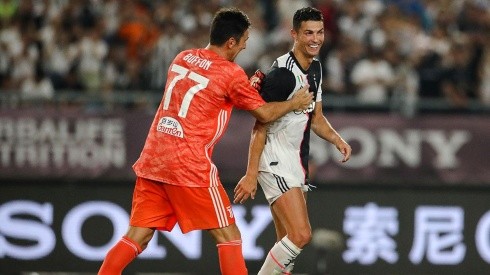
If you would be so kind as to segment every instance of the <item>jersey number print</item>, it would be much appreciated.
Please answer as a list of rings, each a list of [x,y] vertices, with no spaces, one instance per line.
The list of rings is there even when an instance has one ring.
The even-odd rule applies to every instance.
[[[188,109],[193,98],[195,94],[202,90],[206,88],[209,82],[209,79],[203,76],[191,71],[188,69],[183,67],[176,64],[172,64],[171,71],[177,73],[177,74],[171,81],[165,94],[164,99],[163,109],[167,110],[169,106],[173,90],[179,81],[185,78],[188,78],[196,82],[197,84],[189,88],[186,92],[181,105],[178,113],[179,117],[185,118],[187,114]]]

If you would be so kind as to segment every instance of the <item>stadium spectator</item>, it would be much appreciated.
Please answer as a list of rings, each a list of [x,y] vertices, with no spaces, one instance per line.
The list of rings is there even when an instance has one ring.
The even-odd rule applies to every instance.
[[[461,108],[467,107],[470,98],[476,98],[477,90],[476,79],[477,79],[475,63],[476,63],[475,56],[475,51],[471,51],[470,44],[462,42],[464,43],[454,45],[450,52],[450,58],[446,66],[442,80],[442,91],[444,95],[452,105]]]
[[[12,82],[14,87],[20,87],[25,79],[35,76],[35,71],[36,65],[39,61],[39,49],[35,43],[25,43],[25,40],[23,45],[22,43],[22,50],[20,54],[13,56],[12,61],[12,68],[11,72]]]
[[[394,111],[398,111],[407,117],[413,117],[416,113],[416,105],[418,101],[418,96],[419,82],[418,75],[412,66],[407,55],[400,53],[397,49],[394,41],[389,41],[383,54],[387,62],[392,66],[394,75],[393,82],[390,93],[391,93],[390,108]]]
[[[153,21],[148,7],[136,1],[128,1],[127,4],[122,5],[123,9],[121,12],[123,15],[122,21],[118,33],[119,37],[126,42],[127,58],[131,60],[143,60],[144,62],[148,62],[148,55],[152,50],[159,36],[159,30],[154,20]]]
[[[354,65],[364,55],[364,50],[363,45],[351,37],[344,35],[339,35],[338,41],[330,51],[323,62],[325,74],[323,77],[325,82],[322,84],[324,91],[328,94],[348,95],[350,96],[355,94],[355,92],[350,77],[351,72]]]
[[[340,31],[342,35],[346,35],[350,37],[358,42],[362,43],[365,39],[366,33],[372,26],[372,18],[369,18],[363,11],[363,0],[354,0],[348,2],[350,3],[342,6],[342,11],[338,19],[338,23]]]
[[[57,21],[52,23],[51,27],[53,32],[52,36],[46,38],[44,45],[45,45],[44,52],[45,67],[48,72],[54,87],[57,90],[66,89],[71,88],[66,84],[67,78],[70,74],[70,70],[72,69],[79,57],[78,45],[75,41],[71,40],[71,33],[63,31],[61,22]],[[78,88],[82,90],[82,87]]]
[[[419,93],[420,97],[425,98],[443,98],[443,95],[441,91],[441,86],[442,76],[444,72],[442,65],[442,56],[435,52],[431,51],[426,54],[420,57],[416,63],[415,67],[419,76]]]
[[[392,66],[384,58],[383,54],[384,48],[372,46],[368,50],[366,58],[362,59],[354,65],[351,76],[351,80],[357,89],[356,95],[359,102],[369,104],[381,104],[386,103],[389,97],[389,92],[394,80],[394,72]]]
[[[321,11],[324,19],[325,35],[325,44],[322,48],[319,55],[319,59],[323,61],[326,57],[331,49],[331,47],[337,43],[339,35],[339,30],[337,22],[337,18],[339,11],[338,2],[334,0],[316,0],[318,1],[313,1],[314,7]]]
[[[150,70],[150,84],[152,90],[158,90],[165,85],[168,67],[177,53],[187,47],[185,35],[177,30],[179,29],[173,21],[165,21],[160,23],[162,31],[151,54],[149,64]]]
[[[78,71],[79,77],[84,88],[88,91],[95,93],[101,89],[103,80],[102,79],[102,73],[103,63],[108,53],[109,48],[107,44],[103,39],[102,32],[99,28],[95,27],[89,29],[85,29],[83,34],[78,44],[79,58]]]
[[[41,65],[37,64],[35,67],[35,71],[34,75],[30,75],[23,80],[21,86],[21,94],[23,99],[27,100],[27,102],[40,100],[45,101],[52,99],[54,95],[54,89],[50,79],[46,76],[44,71]]]
[[[248,14],[250,14],[250,19],[253,23],[253,27],[249,30],[249,39],[247,42],[247,48],[242,51],[235,61],[243,68],[248,75],[252,75],[257,68],[257,61],[260,56],[266,51],[267,46],[264,42],[266,39],[266,34],[264,22],[258,14],[253,12],[255,5],[254,1],[249,0],[242,2],[239,6],[239,8]]]

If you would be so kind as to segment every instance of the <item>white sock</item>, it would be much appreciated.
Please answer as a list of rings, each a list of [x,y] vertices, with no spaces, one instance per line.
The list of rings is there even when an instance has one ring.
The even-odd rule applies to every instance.
[[[275,244],[269,252],[258,274],[259,275],[284,274],[290,274],[294,266],[294,261],[299,254],[302,250],[293,243],[286,236]]]

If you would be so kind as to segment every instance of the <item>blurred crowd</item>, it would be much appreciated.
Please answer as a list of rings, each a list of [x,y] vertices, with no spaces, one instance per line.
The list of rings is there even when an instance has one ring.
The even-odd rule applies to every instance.
[[[490,106],[490,1],[486,0],[208,0],[0,0],[0,93],[20,93],[23,97],[48,99],[67,91],[89,94],[150,91],[160,94],[164,86],[168,65],[180,50],[206,46],[208,42],[208,30],[214,11],[223,6],[236,6],[248,14],[253,24],[246,49],[240,53],[236,61],[251,75],[257,68],[267,71],[274,59],[291,48],[290,30],[294,11],[305,6],[313,6],[323,11],[326,31],[325,44],[319,57],[324,67],[323,89],[325,94],[349,95],[365,105],[399,101],[409,103],[425,98],[443,98],[455,106],[463,108],[472,100]]]

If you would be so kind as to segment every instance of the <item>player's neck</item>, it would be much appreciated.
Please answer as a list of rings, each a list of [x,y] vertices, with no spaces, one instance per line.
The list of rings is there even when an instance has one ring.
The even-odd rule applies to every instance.
[[[304,71],[308,70],[310,66],[313,61],[313,57],[310,57],[306,56],[300,51],[295,48],[294,47],[292,51],[296,59]]]
[[[232,61],[229,55],[229,52],[223,47],[218,46],[209,44],[204,48],[206,49],[214,52],[220,56],[227,60]]]

